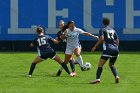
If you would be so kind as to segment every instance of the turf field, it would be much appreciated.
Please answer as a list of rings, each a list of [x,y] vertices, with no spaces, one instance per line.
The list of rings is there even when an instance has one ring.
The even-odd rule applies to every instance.
[[[101,80],[103,81],[99,84],[93,85],[88,84],[89,82],[95,78],[95,72],[97,68],[97,64],[100,57],[100,53],[96,53],[92,54],[91,53],[83,52],[82,54],[84,61],[89,61],[92,65],[92,69],[89,71],[85,72],[81,72],[79,67],[77,64],[76,69],[76,71],[78,75],[79,76],[73,77],[69,77],[64,70],[61,76],[62,77],[55,77],[56,71],[58,70],[59,66],[57,63],[51,60],[50,59],[42,63],[38,64],[36,68],[32,78],[28,78],[27,75],[30,65],[33,59],[36,55],[36,53],[0,53],[0,93],[140,93],[140,52],[126,52],[121,53],[116,64],[121,80],[119,84],[114,84],[114,78],[108,66],[108,64],[105,65]],[[57,54],[64,58],[64,56],[61,52]]]

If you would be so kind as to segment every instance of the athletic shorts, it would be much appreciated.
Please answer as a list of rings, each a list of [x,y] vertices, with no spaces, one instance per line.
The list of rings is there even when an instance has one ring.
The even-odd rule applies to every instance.
[[[41,57],[39,58],[42,58],[44,60],[49,59],[47,58],[54,59],[56,55],[56,54],[54,50],[50,49],[48,53],[48,51],[42,52],[41,52],[39,56]]]
[[[81,48],[81,45],[76,45],[78,46],[71,47],[67,47],[65,53],[65,54],[72,55],[73,55],[75,49],[77,48]]]
[[[103,59],[107,61],[109,59],[111,60],[108,62],[113,63],[115,63],[117,59],[119,52],[118,50],[104,50],[102,54],[101,59]]]

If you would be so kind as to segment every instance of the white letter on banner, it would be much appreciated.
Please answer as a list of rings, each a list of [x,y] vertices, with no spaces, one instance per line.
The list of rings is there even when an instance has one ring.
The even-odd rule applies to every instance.
[[[8,34],[34,34],[35,33],[34,29],[31,29],[35,26],[33,26],[30,28],[18,28],[18,0],[11,0],[10,3],[10,24],[11,26],[8,30]]]
[[[92,25],[92,21],[91,23],[92,19],[92,15],[91,10],[92,12],[91,7],[92,9],[91,3],[92,5],[92,0],[84,0],[83,4],[84,2],[84,28],[89,32],[94,34],[98,34],[99,32],[99,28],[94,28]],[[111,23],[113,27],[114,25],[114,13],[103,13],[103,15],[102,13],[103,17],[108,17],[111,19]],[[106,5],[108,5],[109,7],[109,5],[113,6],[114,2],[114,0],[106,0]]]
[[[134,16],[140,16],[140,11],[134,11],[134,0],[126,0],[126,29],[123,29],[123,33],[126,34],[140,34],[140,29],[136,28],[134,28]]]
[[[64,9],[60,11],[61,10],[57,11],[59,10],[56,10],[56,0],[48,0],[48,27],[47,31],[48,29],[47,34],[54,34],[59,30],[57,29],[56,28],[56,16],[62,16],[64,18],[68,18],[68,9]],[[46,19],[46,21],[47,21],[47,20]]]

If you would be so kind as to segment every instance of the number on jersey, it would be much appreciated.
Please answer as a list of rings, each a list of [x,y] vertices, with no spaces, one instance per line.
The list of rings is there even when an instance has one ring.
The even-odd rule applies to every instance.
[[[107,30],[107,35],[108,39],[114,39],[114,31],[112,30]]]
[[[46,37],[41,37],[43,38],[40,38],[37,40],[40,47],[41,46],[46,44]]]

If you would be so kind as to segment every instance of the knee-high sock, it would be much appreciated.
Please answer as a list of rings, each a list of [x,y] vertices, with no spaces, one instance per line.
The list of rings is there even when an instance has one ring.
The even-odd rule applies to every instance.
[[[81,55],[77,57],[77,61],[79,64],[81,68],[83,65],[83,60]]]
[[[102,67],[98,67],[96,74],[96,79],[100,79],[100,78],[102,71],[103,68]]]
[[[66,64],[65,63],[61,63],[61,65],[65,70],[69,75],[70,73],[70,72]]]
[[[69,61],[70,65],[70,66],[72,70],[72,72],[75,72],[75,65],[73,60],[71,60]]]
[[[32,74],[35,68],[36,64],[34,63],[32,63],[30,67],[29,75],[33,75]]]
[[[118,76],[117,71],[115,67],[116,66],[111,66],[110,68],[114,76],[114,77]]]

